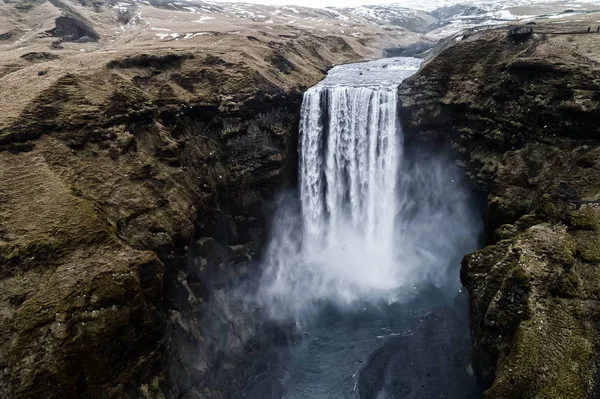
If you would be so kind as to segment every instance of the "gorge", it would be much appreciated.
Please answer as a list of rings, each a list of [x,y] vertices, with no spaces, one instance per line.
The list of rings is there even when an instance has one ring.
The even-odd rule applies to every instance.
[[[385,59],[367,65],[351,63],[379,57],[382,52],[428,51],[436,41],[420,30],[454,28],[438,16],[456,9],[414,13],[397,6],[323,11],[291,7],[218,6],[206,3],[164,4],[160,1],[117,3],[107,1],[33,0],[0,2],[0,242],[0,398],[119,398],[408,397],[585,399],[598,397],[600,192],[598,35],[588,31],[598,16],[583,9],[532,20],[534,32],[526,41],[512,41],[505,26],[468,29],[441,40],[424,61]],[[480,23],[500,11],[493,9],[458,19]]]
[[[338,66],[330,70],[325,80],[305,92],[300,121],[299,198],[287,195],[287,202],[280,203],[280,215],[275,222],[258,293],[261,306],[272,317],[281,319],[292,318],[305,334],[300,343],[271,351],[253,366],[259,371],[252,378],[242,397],[257,398],[399,397],[410,398],[437,397],[457,398],[475,398],[479,389],[473,375],[468,376],[470,345],[466,327],[467,313],[466,298],[460,291],[458,268],[462,255],[477,248],[482,226],[477,205],[468,192],[456,167],[440,154],[404,148],[402,129],[397,116],[399,83],[418,69],[422,60],[411,58],[391,58],[370,62]]]

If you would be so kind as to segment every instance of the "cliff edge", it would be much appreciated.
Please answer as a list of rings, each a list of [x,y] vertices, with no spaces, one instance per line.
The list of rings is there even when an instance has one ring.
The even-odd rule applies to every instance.
[[[485,399],[544,398],[590,398],[597,394],[600,297],[600,131],[597,122],[600,115],[600,95],[599,62],[600,34],[587,32],[587,22],[566,19],[558,25],[542,21],[533,26],[533,35],[515,40],[505,27],[460,35],[436,57],[428,61],[418,73],[404,83],[399,90],[402,103],[401,115],[411,140],[450,147],[478,190],[488,193],[487,242],[483,249],[464,257],[460,278],[471,294],[471,324],[475,369],[486,389]]]

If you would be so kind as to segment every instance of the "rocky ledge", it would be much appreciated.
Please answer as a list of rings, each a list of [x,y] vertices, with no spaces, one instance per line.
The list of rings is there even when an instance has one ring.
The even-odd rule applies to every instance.
[[[401,117],[411,140],[450,147],[478,190],[488,193],[487,241],[484,249],[465,256],[460,275],[471,296],[471,323],[475,370],[486,388],[485,399],[546,398],[588,398],[597,396],[600,312],[600,133],[597,121],[600,117],[599,35],[586,33],[581,23],[565,21],[565,30],[578,33],[557,35],[541,23],[537,25],[531,38],[517,43],[510,39],[505,28],[460,35],[440,55],[426,63],[419,72],[400,87]]]

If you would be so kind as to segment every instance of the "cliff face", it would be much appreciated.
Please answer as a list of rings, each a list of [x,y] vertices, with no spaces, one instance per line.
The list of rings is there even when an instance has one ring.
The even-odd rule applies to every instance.
[[[463,37],[429,62],[400,88],[402,120],[411,140],[450,146],[478,189],[488,192],[487,245],[481,250],[464,257],[460,278],[471,294],[471,322],[475,369],[486,387],[485,398],[587,398],[596,392],[600,304],[600,275],[598,249],[600,245],[600,157],[598,120],[600,107],[597,49],[600,45],[596,35],[565,35],[537,34],[522,43],[511,42],[503,28]],[[574,31],[586,29],[568,22],[566,27]],[[547,30],[542,23],[534,29],[540,33]]]
[[[318,82],[334,56],[353,61],[360,57],[336,38],[290,42],[273,57],[273,48],[261,43],[250,53],[212,53],[202,49],[153,49],[152,54],[131,50],[110,55],[94,53],[69,61],[47,61],[48,74],[38,74],[38,64],[5,75],[0,83],[10,97],[21,91],[20,102],[6,105],[0,130],[0,396],[8,398],[160,397],[222,395],[209,384],[216,369],[229,370],[230,379],[221,386],[234,390],[243,380],[243,371],[226,356],[258,348],[254,323],[238,315],[252,312],[224,297],[229,280],[253,274],[251,261],[264,242],[270,204],[277,190],[292,180],[296,163],[296,137],[302,87]],[[220,315],[214,307],[229,312]]]

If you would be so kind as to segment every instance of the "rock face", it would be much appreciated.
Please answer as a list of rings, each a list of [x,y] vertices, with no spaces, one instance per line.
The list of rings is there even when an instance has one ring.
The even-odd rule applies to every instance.
[[[600,46],[593,35],[559,35],[535,33],[530,40],[519,43],[510,41],[504,28],[464,37],[430,61],[400,88],[402,120],[412,140],[451,147],[477,188],[488,193],[487,247],[464,257],[460,278],[471,294],[471,323],[475,369],[487,389],[485,399],[544,398],[587,398],[597,394],[600,296],[600,156],[598,119],[600,106],[597,50]],[[582,27],[567,23],[566,27],[575,31]],[[545,32],[544,24],[537,24],[536,32]]]
[[[162,343],[168,327],[175,332],[184,327],[181,318],[198,316],[209,295],[200,278],[205,269],[236,257],[238,265],[249,259],[263,241],[265,226],[263,204],[287,176],[294,161],[293,147],[300,96],[296,93],[284,93],[251,74],[246,84],[258,92],[241,100],[180,103],[180,99],[163,97],[159,104],[142,87],[164,90],[157,81],[184,82],[185,62],[207,64],[216,80],[228,77],[218,58],[183,61],[188,57],[153,57],[150,63],[156,70],[150,73],[145,56],[133,56],[108,65],[87,76],[65,75],[39,96],[37,103],[0,134],[3,148],[0,152],[0,239],[2,338],[3,397],[29,398],[37,396],[51,398],[124,397],[124,392],[144,392],[134,384],[150,381],[161,373],[168,351]],[[188,252],[204,246],[214,259],[218,250],[225,254],[216,262],[189,268],[185,260]],[[202,67],[190,67],[195,73],[204,74]],[[185,301],[175,298],[187,292]]]
[[[325,70],[336,61],[353,61],[362,58],[339,37],[307,38],[295,36],[270,42],[246,38],[244,52],[233,52],[227,47],[186,47],[90,51],[84,55],[66,49],[57,56],[18,56],[17,69],[0,77],[4,93],[0,128],[0,396],[4,398],[92,398],[230,397],[244,381],[243,353],[260,350],[264,343],[256,336],[259,328],[267,341],[287,339],[279,329],[257,325],[252,319],[253,310],[242,302],[228,297],[230,281],[253,275],[252,263],[265,239],[274,193],[294,179],[296,164],[296,137],[302,90],[322,78]]]

